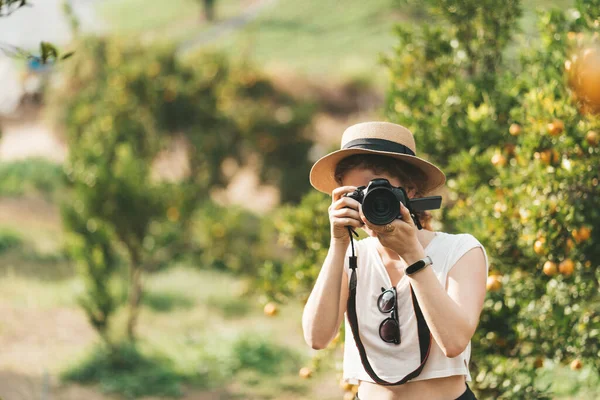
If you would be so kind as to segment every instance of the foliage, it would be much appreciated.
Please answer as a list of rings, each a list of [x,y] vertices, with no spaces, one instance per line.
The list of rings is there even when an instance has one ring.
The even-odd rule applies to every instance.
[[[0,0],[0,17],[4,17],[8,16],[17,10],[22,7],[31,5],[25,0]]]
[[[22,246],[23,241],[20,235],[12,230],[2,229],[0,232],[0,254],[12,249]]]
[[[329,197],[319,192],[313,191],[304,197],[299,205],[282,207],[274,217],[274,223],[278,233],[278,243],[286,249],[303,249],[296,252],[290,260],[275,258],[266,262],[260,272],[258,283],[259,289],[269,297],[281,301],[291,296],[301,299],[307,298],[317,277],[320,270],[320,265],[325,258],[329,247],[329,229],[328,208],[331,201]]]
[[[0,164],[0,194],[4,196],[42,195],[46,198],[55,196],[64,187],[65,176],[61,166],[55,163],[39,158],[3,163]]]
[[[242,370],[253,370],[259,373],[269,375],[279,375],[297,370],[299,363],[298,355],[285,347],[274,344],[272,340],[255,334],[251,334],[237,339],[232,345],[232,349],[233,359],[231,368],[233,372],[238,372]]]
[[[279,91],[265,78],[248,66],[230,62],[218,54],[201,53],[182,62],[169,47],[144,47],[136,43],[122,43],[114,39],[89,39],[83,40],[76,56],[65,71],[64,84],[53,94],[57,105],[55,115],[65,125],[70,152],[65,168],[72,198],[63,211],[66,228],[73,233],[71,244],[90,285],[90,299],[111,297],[105,283],[116,270],[117,261],[122,259],[129,269],[129,312],[128,335],[133,338],[142,291],[141,277],[144,272],[156,271],[186,255],[199,252],[191,234],[194,213],[213,188],[227,185],[231,177],[223,172],[222,164],[227,160],[241,167],[253,162],[263,182],[282,185],[282,198],[289,201],[298,198],[307,186],[300,171],[308,165],[307,154],[311,142],[304,137],[304,131],[312,116],[312,108]],[[157,161],[170,154],[170,147],[183,145],[185,170],[180,176],[174,178],[164,174]],[[207,246],[205,254],[216,263],[232,252],[214,247],[213,241],[200,244]],[[106,320],[114,310],[114,302],[102,301],[105,312],[99,314]]]
[[[145,292],[142,298],[142,303],[156,312],[170,312],[176,309],[188,309],[194,307],[194,301],[190,298],[181,293],[173,292],[163,292],[159,293],[153,292]]]
[[[211,202],[207,202],[200,207],[195,217],[197,222],[194,227],[194,239],[196,246],[200,249],[197,260],[202,269],[210,267],[251,276],[255,275],[264,261],[271,255],[271,243],[273,235],[268,218],[263,218],[238,206],[221,206]]]
[[[90,322],[107,344],[112,345],[108,334],[110,318],[119,306],[119,295],[111,283],[111,278],[122,262],[111,243],[111,236],[106,224],[100,224],[95,220],[87,221],[79,216],[74,208],[64,206],[62,210],[62,216],[65,226],[69,231],[65,243],[68,254],[75,261],[80,274],[85,282],[86,290],[79,298],[79,303],[85,311]]]
[[[600,373],[599,306],[600,254],[595,244],[600,238],[597,231],[600,215],[593,204],[599,194],[597,168],[600,163],[598,143],[585,136],[600,126],[598,117],[583,111],[565,77],[565,63],[574,47],[576,33],[591,35],[598,23],[597,2],[577,2],[578,12],[551,11],[540,16],[541,42],[523,52],[518,66],[511,68],[501,59],[521,9],[517,2],[506,3],[499,9],[480,1],[435,1],[437,9],[451,29],[425,27],[417,29],[397,28],[399,40],[394,55],[385,61],[394,79],[388,93],[387,114],[391,120],[408,126],[415,134],[419,149],[447,173],[451,203],[446,205],[443,220],[446,231],[468,231],[484,242],[491,261],[490,271],[501,283],[501,290],[489,290],[478,329],[473,339],[472,372],[479,398],[545,398],[547,392],[535,385],[538,369],[545,358],[566,364],[575,359],[592,366]],[[546,261],[557,263],[559,274],[542,272]]]
[[[99,383],[102,390],[108,393],[119,393],[130,399],[145,396],[163,396],[174,397],[181,396],[184,378],[177,373],[169,359],[158,356],[148,356],[144,354],[135,346],[129,343],[122,343],[111,349],[101,346],[97,346],[80,365],[74,366],[63,373],[61,379],[83,383]]]

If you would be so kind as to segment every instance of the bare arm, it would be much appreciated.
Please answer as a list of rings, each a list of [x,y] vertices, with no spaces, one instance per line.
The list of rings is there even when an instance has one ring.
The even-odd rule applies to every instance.
[[[345,312],[348,295],[348,278],[344,270],[344,259],[350,240],[346,226],[359,227],[363,225],[358,213],[358,203],[353,199],[341,196],[345,193],[353,191],[355,187],[339,187],[332,194],[333,202],[329,209],[331,228],[331,241],[328,253],[304,309],[302,323],[305,341],[314,349],[324,349],[335,336],[338,331]]]
[[[470,250],[458,260],[448,275],[447,290],[442,286],[431,268],[427,268],[409,277],[420,304],[426,321],[434,338],[446,356],[450,358],[458,356],[465,349],[474,333],[478,324],[486,293],[486,271],[484,253],[479,247]]]

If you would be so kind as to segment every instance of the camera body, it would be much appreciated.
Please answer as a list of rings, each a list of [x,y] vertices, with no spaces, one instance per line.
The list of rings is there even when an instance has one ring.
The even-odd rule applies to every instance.
[[[435,196],[413,199],[409,199],[405,189],[401,187],[395,187],[391,185],[387,179],[379,178],[371,180],[367,186],[358,187],[354,192],[345,194],[344,196],[350,197],[362,204],[362,210],[367,220],[376,225],[385,225],[401,217],[400,208],[400,202],[408,209],[413,220],[418,229],[422,229],[419,219],[414,213],[419,211],[439,209],[441,205],[441,196]]]

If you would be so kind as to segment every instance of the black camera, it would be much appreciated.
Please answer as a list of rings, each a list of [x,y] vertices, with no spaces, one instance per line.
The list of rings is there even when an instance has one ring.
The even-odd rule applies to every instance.
[[[354,192],[345,194],[344,196],[350,197],[362,204],[362,210],[367,220],[376,225],[385,225],[393,221],[401,216],[400,209],[400,202],[408,209],[412,218],[419,230],[422,229],[420,222],[414,213],[419,211],[439,209],[441,205],[442,196],[435,196],[412,199],[409,199],[405,189],[401,187],[393,187],[387,179],[380,178],[370,181],[367,187],[363,186],[357,188]]]

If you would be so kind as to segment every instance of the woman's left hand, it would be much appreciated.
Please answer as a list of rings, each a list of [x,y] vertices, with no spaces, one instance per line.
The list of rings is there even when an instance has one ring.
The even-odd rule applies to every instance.
[[[401,219],[399,218],[386,225],[376,225],[367,220],[362,211],[362,204],[359,208],[360,216],[365,225],[375,233],[382,246],[386,247],[392,250],[402,257],[406,262],[409,265],[425,257],[425,253],[423,248],[417,237],[417,228],[407,208],[400,202],[400,209]]]

